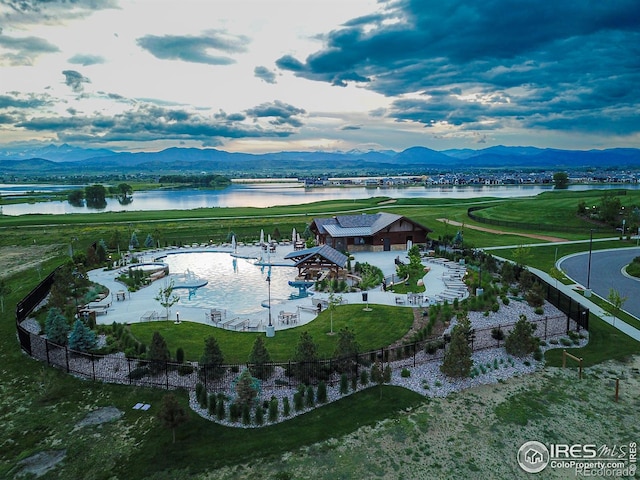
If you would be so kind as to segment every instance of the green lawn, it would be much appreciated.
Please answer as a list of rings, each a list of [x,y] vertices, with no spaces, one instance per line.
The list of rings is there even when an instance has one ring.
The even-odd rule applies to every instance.
[[[172,322],[151,322],[149,323],[137,323],[130,326],[132,333],[142,342],[149,345],[154,332],[158,331],[165,339],[173,356],[178,348],[183,348],[187,360],[197,361],[202,354],[205,337],[214,336],[220,345],[226,363],[242,363],[247,361],[256,337],[265,333],[234,332],[203,324],[186,322],[176,325]],[[413,322],[412,309],[408,308],[378,305],[371,305],[372,311],[364,312],[361,305],[343,305],[335,308],[333,315],[333,333],[337,332],[341,329],[347,327],[353,331],[362,351],[366,352],[387,346],[403,336],[410,328]],[[320,356],[324,358],[332,357],[339,335],[328,335],[331,331],[331,311],[325,310],[313,321],[303,326],[285,330],[279,330],[273,338],[265,338],[266,345],[273,361],[286,361],[292,358],[301,332],[308,331],[317,344]]]

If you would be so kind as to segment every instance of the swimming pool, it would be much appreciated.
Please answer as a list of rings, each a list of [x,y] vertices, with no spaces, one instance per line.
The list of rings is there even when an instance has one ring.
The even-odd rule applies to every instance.
[[[161,260],[168,264],[170,273],[180,275],[188,270],[208,282],[205,286],[196,289],[191,297],[180,290],[176,291],[180,296],[180,305],[192,307],[222,309],[237,314],[252,314],[266,311],[262,304],[267,301],[269,288],[266,279],[270,267],[255,265],[256,260],[233,257],[228,253],[220,252],[189,252],[169,254]],[[297,272],[295,267],[272,266],[271,271],[271,299],[272,307],[299,294],[298,289],[288,285],[288,281],[294,279]]]

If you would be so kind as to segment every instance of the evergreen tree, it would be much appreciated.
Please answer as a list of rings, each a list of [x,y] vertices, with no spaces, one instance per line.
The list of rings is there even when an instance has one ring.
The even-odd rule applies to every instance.
[[[205,339],[205,345],[203,354],[200,360],[200,366],[203,370],[202,373],[206,374],[206,378],[216,379],[221,377],[224,373],[222,366],[224,358],[217,341],[213,336],[211,336]]]
[[[266,348],[264,340],[262,336],[257,336],[253,345],[252,351],[249,357],[249,364],[251,364],[251,374],[264,381],[272,375],[274,368],[271,364],[272,361],[269,353]]]
[[[145,247],[150,248],[154,246],[154,240],[151,234],[148,234],[145,240],[144,245]]]
[[[163,427],[167,428],[172,430],[173,443],[175,444],[175,429],[188,421],[188,415],[184,408],[179,403],[176,397],[171,392],[163,397],[161,403],[157,416]]]
[[[348,328],[342,328],[338,334],[338,341],[333,356],[337,360],[335,364],[338,372],[348,372],[355,365],[354,361],[359,351],[359,345],[355,338],[355,333]]]
[[[59,345],[67,345],[68,341],[69,325],[66,318],[64,317],[59,309],[54,307],[49,310],[45,323],[45,333],[49,341]]]
[[[467,311],[461,311],[457,316],[457,323],[452,330],[450,343],[445,353],[443,362],[440,368],[442,372],[448,376],[458,378],[463,378],[469,376],[473,362],[471,358],[472,350],[469,344],[469,337],[471,333],[471,327]]]
[[[85,325],[79,318],[75,323],[69,337],[69,349],[82,352],[87,352],[96,348],[97,342],[95,333]]]
[[[522,357],[535,352],[538,347],[539,341],[533,334],[535,327],[535,325],[527,321],[526,315],[520,315],[519,319],[514,326],[514,327],[505,339],[505,350],[510,354],[518,357]]]
[[[248,369],[245,369],[240,376],[235,387],[237,396],[236,401],[238,404],[243,405],[247,404],[251,405],[257,397],[258,391],[255,386],[254,379]]]
[[[157,373],[166,366],[166,364],[170,359],[170,352],[166,342],[160,333],[156,331],[153,334],[147,357],[150,362],[149,367],[152,373]]]
[[[324,381],[321,381],[318,385],[316,395],[318,403],[326,403],[327,401],[327,389],[326,385]]]
[[[139,246],[139,242],[137,238],[136,232],[134,230],[131,235],[129,245],[132,249],[137,249]]]
[[[317,365],[318,357],[318,346],[313,341],[312,337],[307,331],[303,331],[300,336],[293,358],[296,363],[296,377],[303,383],[308,383],[314,369]]]

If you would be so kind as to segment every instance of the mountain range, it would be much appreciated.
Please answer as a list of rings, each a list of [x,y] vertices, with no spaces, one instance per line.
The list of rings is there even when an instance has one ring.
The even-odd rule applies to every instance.
[[[315,152],[286,151],[260,154],[238,153],[211,148],[170,148],[156,152],[117,152],[105,149],[84,149],[66,144],[58,145],[51,144],[33,147],[0,147],[0,170],[3,174],[31,176],[35,175],[70,176],[104,174],[121,174],[212,173],[237,176],[289,176],[393,174],[419,174],[440,171],[469,171],[485,169],[519,169],[569,170],[595,168],[602,169],[636,169],[640,167],[640,149],[622,148],[580,151],[530,147],[496,146],[478,150],[468,149],[455,149],[439,151],[420,146],[412,147],[399,152],[388,150],[379,151]]]

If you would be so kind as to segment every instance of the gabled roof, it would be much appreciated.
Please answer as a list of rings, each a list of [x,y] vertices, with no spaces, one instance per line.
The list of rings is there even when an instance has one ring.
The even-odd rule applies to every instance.
[[[297,251],[291,252],[284,257],[286,259],[291,259],[295,261],[295,267],[307,261],[317,255],[322,257],[328,261],[342,268],[346,266],[348,260],[347,256],[327,245],[319,246]]]
[[[318,218],[314,220],[320,234],[329,234],[332,238],[345,237],[367,237],[372,236],[404,217],[400,215],[383,212],[375,214],[349,215],[337,216],[330,218]],[[428,232],[432,230],[420,225],[418,225]]]

